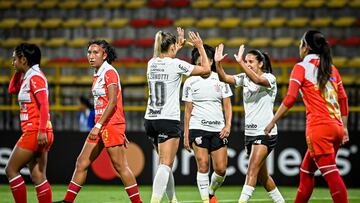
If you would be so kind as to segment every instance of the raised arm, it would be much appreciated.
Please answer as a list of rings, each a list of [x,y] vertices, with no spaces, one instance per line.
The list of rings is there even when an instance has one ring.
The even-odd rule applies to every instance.
[[[228,54],[223,55],[224,44],[220,44],[219,46],[215,48],[215,54],[214,59],[216,64],[216,68],[219,78],[220,81],[230,84],[235,85],[236,83],[235,79],[233,75],[230,75],[226,74],[222,66],[221,62],[227,55]]]
[[[15,73],[12,77],[9,84],[8,91],[11,94],[17,94],[20,90],[21,85],[21,81],[23,74],[22,72],[15,72]]]
[[[266,78],[256,74],[256,73],[247,66],[243,59],[243,55],[244,51],[245,50],[244,45],[241,45],[239,49],[238,54],[234,54],[234,56],[236,60],[240,65],[240,66],[251,81],[252,81],[256,84],[267,87],[271,87],[269,82]],[[265,61],[263,61],[263,65],[265,65]]]
[[[200,75],[209,74],[211,70],[210,64],[204,48],[202,40],[199,34],[200,33],[189,32],[189,37],[195,48],[197,48],[201,57],[201,66],[196,65],[191,73],[191,75],[195,76],[196,75]]]

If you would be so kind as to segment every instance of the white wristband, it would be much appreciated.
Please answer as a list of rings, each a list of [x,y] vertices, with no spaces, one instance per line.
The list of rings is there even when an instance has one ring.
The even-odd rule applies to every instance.
[[[96,123],[94,127],[100,129],[101,129],[102,125],[103,124],[97,123]]]

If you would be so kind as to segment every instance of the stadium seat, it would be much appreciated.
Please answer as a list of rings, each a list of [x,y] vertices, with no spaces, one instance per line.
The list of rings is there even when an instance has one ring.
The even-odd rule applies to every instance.
[[[37,27],[41,21],[39,20],[41,19],[35,18],[28,18],[30,19],[26,19],[20,23],[19,22],[19,26],[20,28],[29,29]]]
[[[74,38],[76,39],[68,40],[67,39],[66,44],[68,47],[77,48],[82,48],[86,46],[89,41],[89,39],[85,38]]]
[[[176,27],[180,27],[185,28],[192,27],[194,25],[195,21],[195,19],[191,17],[186,17],[188,18],[181,18],[177,20],[175,20],[174,25]]]
[[[14,18],[4,18],[6,19],[2,19],[0,22],[0,29],[13,29],[16,25],[17,27],[18,21],[18,19]]]
[[[237,1],[235,4],[238,8],[243,9],[248,9],[253,8],[257,5],[257,1],[255,0],[240,0],[242,1]]]
[[[310,20],[310,24],[311,26],[319,28],[320,27],[328,27],[332,21],[332,18],[328,17],[319,17],[321,18],[316,18],[311,21]]]
[[[135,28],[139,28],[144,27],[151,25],[152,21],[150,19],[142,18],[140,19],[133,19],[130,23],[131,26]]]
[[[347,57],[339,56],[334,56],[332,59],[333,64],[338,68],[342,68],[346,66],[345,65],[348,60],[348,58]]]
[[[181,8],[188,7],[190,4],[190,0],[171,0],[173,1],[169,1],[168,4],[171,7],[177,8]]]
[[[0,9],[3,10],[10,9],[13,5],[14,4],[13,1],[0,1]]]
[[[271,40],[270,38],[262,37],[258,38],[255,38],[249,41],[248,45],[251,47],[256,48],[261,48],[266,47],[270,44]]]
[[[89,28],[100,28],[104,27],[106,20],[107,19],[99,18],[94,18],[96,19],[92,19],[86,22],[85,21],[85,26]]]
[[[112,45],[116,47],[126,47],[130,46],[134,44],[134,40],[129,38],[123,38],[119,39],[113,40]]]
[[[216,27],[218,22],[219,22],[219,19],[214,17],[206,17],[204,18],[203,18],[196,22],[196,27],[205,29],[212,28]]]
[[[332,46],[333,46],[337,45],[340,41],[340,39],[336,37],[332,36],[329,36],[327,39],[328,43]]]
[[[271,41],[271,44],[273,47],[282,48],[288,47],[294,45],[294,39],[290,37],[281,37],[283,38],[278,38],[274,40]]]
[[[135,45],[139,47],[146,48],[153,47],[154,41],[154,39],[152,38],[141,38],[143,39],[138,39],[134,41]]]
[[[52,0],[50,1],[42,1],[38,3],[36,4],[38,5],[36,5],[38,9],[45,10],[51,9],[55,8],[58,4],[58,1],[56,0]]]
[[[232,17],[228,18],[226,18],[220,21],[218,24],[219,27],[224,29],[228,29],[235,28],[239,26],[241,21],[240,18]]]
[[[15,47],[24,41],[22,38],[8,38],[4,40],[1,40],[1,47],[5,48],[6,49],[14,48]]]
[[[354,0],[349,2],[349,6],[352,8],[360,8],[360,0]]]
[[[277,0],[264,0],[258,3],[258,5],[259,7],[264,8],[273,8],[278,6],[279,5],[279,1]]]
[[[14,4],[17,9],[30,9],[35,7],[36,3],[36,1],[30,0],[24,0],[20,1],[15,3],[17,4]]]
[[[77,8],[78,4],[79,6],[79,1],[75,0],[67,0],[63,2],[59,2],[59,8],[69,10],[69,9],[73,9]]]
[[[115,18],[110,21],[107,21],[107,25],[112,28],[114,29],[121,28],[125,26],[129,23],[129,19],[125,18]]]
[[[45,39],[44,38],[40,38],[36,37],[37,38],[31,38],[28,40],[26,41],[29,43],[35,44],[41,47],[42,46],[44,45],[45,41]]]
[[[168,18],[159,18],[161,19],[156,19],[152,21],[152,24],[156,27],[167,27],[172,26],[173,22],[173,20]]]
[[[85,9],[93,9],[97,8],[101,5],[101,1],[97,0],[87,0],[83,2],[81,2],[80,7],[80,8]]]
[[[142,7],[145,6],[145,1],[143,0],[130,0],[132,1],[125,2],[124,7],[126,8],[133,9],[137,9]]]
[[[281,2],[280,5],[281,7],[286,8],[292,9],[295,8],[299,8],[301,6],[302,2],[302,0],[285,0]]]
[[[360,46],[360,37],[356,36],[352,36],[348,37],[345,39],[341,41],[340,42],[341,45],[346,46]]]
[[[360,57],[355,57],[351,59],[350,59],[347,64],[347,67],[352,68],[360,68]]]
[[[349,27],[353,25],[355,23],[356,19],[353,17],[341,17],[337,19],[336,18],[333,22],[333,25],[336,27]]]
[[[51,19],[46,19],[46,20],[40,23],[40,25],[42,28],[49,29],[59,28],[61,26],[62,20],[63,19],[57,18],[49,18]]]
[[[119,0],[112,0],[110,1],[106,1],[102,3],[102,5],[104,8],[111,9],[116,9],[121,7],[124,3],[123,1]]]
[[[222,43],[223,43],[227,40],[225,38],[221,37],[216,37],[212,38],[208,38],[204,39],[204,44],[208,44],[210,46],[215,47]]]
[[[196,1],[192,1],[191,4],[192,8],[202,9],[209,8],[211,7],[212,3],[212,1],[208,0],[194,0]]]
[[[67,20],[62,23],[62,26],[65,28],[74,28],[82,26],[84,23],[84,19],[78,18],[71,18]]]
[[[233,6],[235,2],[232,0],[221,0],[217,1],[213,3],[213,7],[219,9],[227,9],[233,7]]]
[[[49,39],[49,40],[45,42],[45,46],[51,48],[58,48],[63,46],[64,44],[65,46],[66,40],[63,38],[53,38]]]
[[[251,18],[244,20],[242,24],[240,24],[244,27],[249,28],[254,28],[262,26],[263,22],[264,22],[262,18],[256,17],[255,18]]]
[[[305,27],[309,21],[309,18],[305,17],[296,17],[294,18],[293,18],[287,21],[286,24],[291,27]]]
[[[166,0],[150,0],[147,2],[147,6],[149,7],[158,8],[163,8],[165,7],[167,3]]]
[[[331,0],[327,2],[326,5],[327,7],[332,8],[341,8],[345,7],[348,2],[346,1],[348,0]]]
[[[284,25],[286,21],[287,20],[283,17],[274,17],[276,18],[269,19],[269,20],[265,22],[265,26],[267,27],[274,28],[285,26]]]
[[[248,39],[243,37],[235,37],[230,39],[226,41],[225,42],[225,46],[233,48],[239,48],[242,44],[246,45],[248,41]]]
[[[323,0],[308,0],[304,2],[303,5],[304,7],[309,8],[318,8],[322,7],[325,3],[325,1]]]

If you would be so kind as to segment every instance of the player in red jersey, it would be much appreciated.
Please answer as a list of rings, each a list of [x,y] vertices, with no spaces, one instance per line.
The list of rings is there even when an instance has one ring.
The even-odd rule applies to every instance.
[[[300,41],[299,52],[303,61],[295,65],[293,69],[290,77],[288,93],[274,117],[265,129],[265,133],[268,134],[280,117],[288,111],[296,101],[297,93],[301,90],[303,100],[305,104],[307,121],[306,126],[306,140],[308,148],[300,168],[300,183],[296,197],[295,203],[308,202],[314,187],[314,173],[318,168],[328,184],[332,198],[335,203],[348,203],[346,187],[339,173],[335,160],[336,154],[340,146],[349,140],[347,125],[348,109],[347,96],[343,86],[339,72],[331,63],[331,49],[323,34],[318,31],[310,30],[305,33]]]
[[[10,94],[18,94],[18,100],[20,107],[20,114],[21,126],[23,134],[18,141],[12,152],[8,163],[5,170],[10,183],[11,190],[16,203],[27,203],[26,190],[26,185],[19,171],[26,165],[29,167],[32,180],[35,186],[39,203],[51,203],[52,199],[52,194],[50,185],[46,177],[46,169],[48,152],[53,142],[53,133],[49,115],[48,88],[47,80],[44,74],[41,70],[39,66],[41,58],[41,52],[38,46],[31,44],[23,43],[16,47],[13,53],[13,59],[12,63],[15,69],[15,73],[10,82],[8,90]]]
[[[89,42],[87,56],[90,66],[95,68],[94,81],[92,87],[92,93],[94,97],[95,113],[95,125],[90,132],[88,136],[81,152],[77,160],[75,170],[67,191],[65,198],[62,202],[73,202],[82,186],[85,182],[88,168],[92,162],[96,159],[104,147],[110,157],[112,164],[123,183],[132,203],[141,203],[141,201],[135,176],[129,167],[125,154],[126,137],[125,134],[125,120],[122,103],[121,89],[119,76],[116,70],[111,64],[116,58],[115,50],[104,40],[95,40]]]

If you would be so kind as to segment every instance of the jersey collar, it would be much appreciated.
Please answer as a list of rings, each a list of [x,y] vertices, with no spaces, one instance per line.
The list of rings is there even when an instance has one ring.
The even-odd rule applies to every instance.
[[[94,72],[94,76],[100,76],[103,71],[109,66],[110,66],[107,61],[104,61],[102,65],[100,67],[96,73],[96,69]]]
[[[306,56],[305,57],[303,60],[305,62],[310,62],[310,61],[315,59],[315,60],[319,59],[319,56],[316,54],[309,54]]]
[[[36,71],[40,71],[39,64],[36,64],[34,65],[27,70],[24,76],[24,80],[25,79],[31,74],[31,72],[35,70]]]

